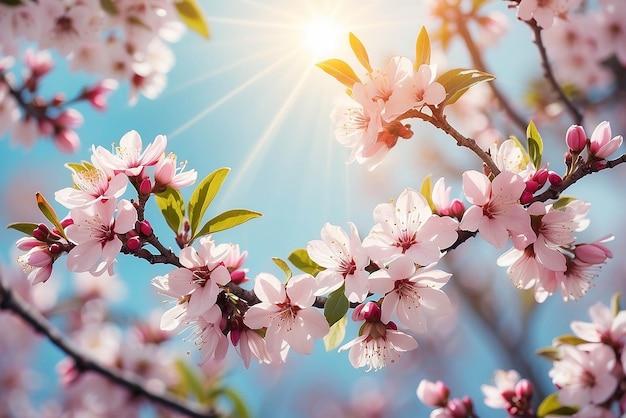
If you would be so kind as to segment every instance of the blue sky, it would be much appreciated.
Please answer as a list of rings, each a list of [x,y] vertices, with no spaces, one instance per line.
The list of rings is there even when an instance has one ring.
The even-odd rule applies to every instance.
[[[380,169],[373,173],[358,165],[344,165],[350,152],[334,141],[329,116],[335,97],[342,93],[342,86],[312,64],[336,56],[358,66],[349,51],[346,31],[338,48],[318,57],[303,44],[302,27],[317,15],[331,16],[357,35],[366,46],[374,66],[383,65],[388,57],[399,54],[413,57],[415,38],[424,22],[420,2],[347,1],[295,2],[284,0],[264,3],[259,1],[201,2],[213,34],[208,41],[190,32],[172,48],[177,58],[165,91],[153,102],[142,97],[134,107],[127,105],[128,87],[124,85],[110,98],[109,111],[101,115],[81,107],[87,121],[79,131],[84,147],[74,156],[61,155],[50,143],[42,141],[31,152],[11,147],[7,138],[0,142],[0,155],[5,156],[0,178],[1,222],[31,221],[36,214],[34,192],[40,190],[52,201],[54,191],[70,184],[69,171],[63,167],[64,162],[88,159],[90,144],[108,147],[130,129],[138,131],[146,144],[158,134],[168,135],[168,148],[203,176],[220,167],[231,167],[231,174],[206,215],[240,207],[262,212],[264,216],[238,228],[215,235],[217,242],[236,242],[249,253],[247,265],[252,276],[265,270],[280,275],[271,257],[286,258],[292,250],[306,246],[307,241],[317,238],[325,221],[345,227],[348,221],[355,221],[363,238],[372,224],[371,212],[376,204],[396,197],[404,187],[418,188],[424,175],[432,171],[436,179],[439,165],[417,166],[420,139],[400,144]],[[293,401],[315,388],[336,387],[336,393],[350,395],[355,384],[385,392],[392,386],[397,407],[412,417],[418,404],[414,392],[420,379],[438,370],[417,352],[415,369],[367,373],[351,368],[346,353],[325,353],[320,344],[311,358],[293,354],[282,372],[284,380],[267,379],[267,369],[254,366],[248,372],[235,361],[228,375],[258,416],[294,416],[300,403]],[[477,384],[489,382],[493,368],[507,366],[498,362],[498,353],[492,354],[483,330],[461,311],[458,328],[450,330],[449,345],[462,350],[449,356],[457,371],[451,384],[455,395],[472,394],[477,404],[481,400]],[[119,274],[135,277],[128,284],[134,302],[121,309],[148,310],[161,304],[149,282],[153,274],[137,260],[120,262]],[[529,72],[512,71],[520,56],[509,54],[488,60],[491,65],[506,70],[497,80],[509,93],[519,96]],[[537,315],[558,316],[557,332],[567,332],[567,318],[580,316],[591,301],[565,305],[558,299],[541,306]],[[75,77],[61,64],[49,82],[56,87],[76,92]],[[20,235],[11,230],[0,235],[2,254],[8,260],[12,244]],[[417,138],[441,140],[433,129],[413,123]],[[538,333],[527,337],[535,347],[551,343],[542,324]],[[499,47],[501,52],[530,36],[518,30]],[[465,56],[453,47],[451,65],[468,66]],[[595,214],[596,238],[607,232],[608,224]],[[161,222],[159,235],[170,246],[175,246]],[[512,295],[508,280],[501,280],[504,298]],[[486,248],[484,258],[493,264],[498,254]],[[452,158],[464,164],[471,160],[454,150]],[[158,212],[151,211],[148,219],[159,227]],[[601,191],[584,190],[587,199],[598,197]],[[386,372],[400,374],[402,379],[390,380]],[[452,195],[461,196],[458,186]],[[455,148],[450,141],[445,149]]]

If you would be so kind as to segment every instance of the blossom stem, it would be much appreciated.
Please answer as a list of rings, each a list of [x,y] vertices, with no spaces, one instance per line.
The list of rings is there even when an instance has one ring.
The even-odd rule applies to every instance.
[[[543,42],[542,35],[542,29],[534,19],[526,22],[532,30],[535,38],[534,42],[537,46],[540,55],[545,77],[553,88],[561,101],[565,105],[573,120],[574,124],[579,125],[583,125],[583,115],[574,104],[567,96],[557,81],[548,58],[547,51]]]
[[[102,365],[85,354],[70,341],[41,314],[15,293],[0,279],[0,310],[10,311],[20,317],[36,331],[42,334],[63,352],[73,359],[78,370],[82,372],[90,371],[98,374],[112,383],[127,389],[130,393],[140,395],[154,403],[165,407],[189,417],[206,418],[217,418],[217,414],[211,410],[201,409],[197,406],[176,398],[166,393],[158,393],[147,388],[144,381],[134,375],[130,375],[126,372],[123,373],[113,368]]]
[[[447,118],[443,113],[443,109],[432,106],[429,106],[432,112],[432,116],[424,113],[419,110],[412,109],[406,112],[402,115],[398,117],[399,120],[407,118],[419,118],[431,124],[444,132],[456,140],[458,146],[466,147],[473,151],[484,163],[495,176],[499,174],[500,171],[488,153],[479,147],[475,140],[464,136],[448,123]]]

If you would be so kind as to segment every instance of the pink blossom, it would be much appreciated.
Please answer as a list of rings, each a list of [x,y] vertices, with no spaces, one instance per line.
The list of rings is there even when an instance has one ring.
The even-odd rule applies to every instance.
[[[92,107],[100,111],[106,110],[107,106],[107,95],[113,91],[117,89],[118,83],[117,81],[113,79],[108,78],[99,81],[94,85],[88,88],[85,88],[81,95],[81,97],[89,101]]]
[[[556,282],[555,273],[544,266],[537,258],[532,245],[530,245],[523,250],[512,248],[498,258],[497,264],[501,266],[509,266],[507,271],[513,284],[520,289],[530,289],[535,287],[535,300],[539,303],[544,302],[548,296],[558,289],[558,283]]]
[[[55,199],[64,206],[70,209],[88,206],[96,202],[111,200],[115,200],[123,195],[127,186],[127,178],[124,174],[110,175],[96,164],[92,164],[79,169],[71,167],[73,184],[77,187],[72,187],[64,188],[55,192]],[[96,159],[91,161],[96,163]]]
[[[380,317],[381,311],[374,302],[368,302],[353,311],[353,320],[366,320],[359,330],[359,336],[339,348],[339,352],[349,349],[349,359],[354,368],[368,367],[367,371],[381,369],[389,363],[395,363],[402,353],[418,348],[418,344],[413,337],[397,330],[396,326],[393,322],[385,323],[381,322]]]
[[[58,149],[66,153],[74,153],[79,149],[80,145],[80,140],[77,133],[73,130],[69,129],[61,129],[53,135],[53,140]]]
[[[529,21],[534,18],[537,22],[538,25],[544,29],[549,29],[552,25],[555,17],[564,17],[571,9],[580,4],[581,0],[522,0],[519,2],[517,17],[523,20]]]
[[[514,370],[505,371],[503,370],[497,370],[494,374],[494,380],[495,386],[487,385],[481,385],[481,390],[485,396],[485,404],[491,408],[500,409],[505,409],[510,416],[528,416],[532,415],[531,403],[533,392],[533,386],[525,379],[521,379],[518,373]]]
[[[186,247],[181,250],[179,257],[182,267],[170,272],[167,276],[167,287],[172,294],[187,301],[182,307],[168,315],[171,322],[164,324],[169,329],[174,329],[183,322],[172,317],[174,313],[181,315],[180,309],[187,311],[184,317],[192,319],[201,315],[212,307],[216,302],[221,287],[230,282],[230,274],[223,262],[229,255],[231,247],[224,245],[216,245],[210,236],[204,236],[199,241],[197,250],[192,247]]]
[[[608,307],[600,302],[597,302],[589,308],[589,315],[592,322],[573,321],[570,326],[577,336],[586,341],[594,343],[601,343],[613,346],[618,346],[626,336],[626,311],[620,311],[617,315]]]
[[[24,254],[20,255],[17,260],[24,272],[28,273],[28,279],[33,285],[38,283],[45,282],[50,278],[52,271],[52,265],[57,258],[50,253],[48,244],[42,242],[32,237],[23,237],[18,240],[16,245],[20,249],[28,251]]]
[[[618,382],[612,371],[616,362],[615,353],[611,347],[604,345],[597,345],[586,351],[581,350],[577,346],[561,345],[562,358],[554,362],[549,374],[554,384],[559,388],[558,395],[559,400],[563,405],[570,406],[584,407],[589,404],[601,404],[611,396],[617,387]]]
[[[132,130],[123,135],[120,140],[120,144],[116,149],[115,155],[99,145],[93,152],[101,165],[117,172],[122,172],[131,177],[137,176],[143,171],[144,167],[155,165],[162,158],[167,142],[165,135],[157,135],[154,141],[147,146],[143,151],[142,141],[140,136],[136,131]]]
[[[465,210],[464,204],[458,199],[451,200],[450,195],[451,191],[451,187],[446,187],[445,178],[441,177],[434,183],[432,190],[432,201],[435,207],[435,213],[440,216],[449,216],[460,220],[462,217]]]
[[[615,237],[610,235],[599,239],[591,243],[575,245],[574,253],[576,258],[586,264],[603,264],[608,258],[612,258],[613,254],[610,249],[602,243],[610,241]]]
[[[312,240],[307,245],[307,251],[312,260],[325,269],[317,274],[316,279],[320,288],[316,293],[320,295],[331,292],[345,284],[345,294],[350,302],[362,302],[368,295],[368,279],[369,273],[364,270],[370,263],[370,259],[362,245],[355,224],[349,223],[351,232],[349,236],[342,228],[326,223],[321,230],[322,240]]]
[[[450,313],[452,309],[449,298],[441,289],[449,280],[451,274],[431,268],[416,268],[415,263],[408,257],[402,256],[395,259],[387,266],[376,271],[369,276],[370,288],[373,292],[385,295],[381,308],[382,312],[381,319],[384,323],[388,323],[395,312],[402,325],[416,332],[423,333],[427,330],[426,321],[423,315],[425,311],[432,315],[444,315]]]
[[[170,187],[178,189],[192,184],[196,181],[197,175],[196,169],[184,172],[184,170],[186,163],[181,164],[178,168],[176,165],[177,158],[175,154],[169,153],[156,164],[154,176],[155,180],[155,190],[158,191]]]
[[[376,205],[373,216],[376,224],[362,243],[374,261],[380,266],[393,257],[404,254],[413,262],[422,265],[428,265],[439,260],[441,256],[441,251],[454,243],[458,237],[457,230],[458,223],[450,217],[442,217],[433,214],[425,198],[419,193],[407,187],[400,195],[395,203],[387,203]]]
[[[107,271],[109,275],[113,275],[113,264],[122,247],[122,242],[117,234],[124,234],[133,228],[137,218],[137,213],[133,204],[126,200],[121,200],[117,205],[117,216],[113,217],[116,207],[116,200],[108,200],[104,202],[98,202],[84,208],[73,208],[69,215],[74,222],[65,229],[68,239],[77,244],[68,255],[67,267],[70,271],[79,272],[89,271],[94,275],[98,276]]]
[[[492,183],[487,176],[477,171],[471,170],[463,173],[463,189],[467,199],[474,205],[466,210],[460,224],[461,229],[469,231],[478,231],[485,240],[497,248],[503,248],[510,234],[523,236],[526,241],[533,241],[535,237],[531,227],[529,213],[517,202],[526,187],[525,183],[519,175],[505,171],[496,176]]]
[[[261,303],[253,305],[245,314],[244,323],[252,329],[267,328],[265,337],[270,354],[279,353],[285,343],[296,351],[302,354],[309,354],[313,351],[314,338],[321,338],[327,334],[329,330],[328,322],[320,312],[312,306],[315,300],[314,292],[316,285],[314,277],[308,274],[294,275],[285,286],[274,276],[268,273],[261,273],[256,278],[254,290]]]
[[[610,123],[606,121],[603,121],[595,128],[591,136],[589,146],[589,152],[596,157],[600,159],[605,159],[615,152],[623,142],[623,137],[620,135],[611,138],[611,132]]]
[[[213,305],[197,317],[190,324],[195,327],[197,337],[195,343],[199,348],[201,355],[200,363],[201,365],[210,360],[216,361],[220,361],[224,359],[227,353],[228,347],[228,341],[220,326],[222,319],[222,312],[217,305]]]
[[[375,70],[367,75],[367,80],[364,84],[367,95],[373,102],[381,101],[384,105],[389,102],[395,93],[400,93],[403,89],[402,85],[405,80],[413,75],[413,65],[411,61],[404,57],[392,57],[384,70]],[[383,119],[389,123],[402,113],[411,108],[411,106],[393,111],[386,105],[383,114]]]
[[[389,101],[385,107],[387,113],[394,115],[400,115],[409,109],[420,108],[427,105],[436,106],[440,104],[446,97],[446,92],[443,86],[439,83],[435,81],[436,73],[436,67],[427,64],[423,64],[415,71],[411,71],[411,75],[401,82],[401,89],[397,89],[395,94],[390,97]]]

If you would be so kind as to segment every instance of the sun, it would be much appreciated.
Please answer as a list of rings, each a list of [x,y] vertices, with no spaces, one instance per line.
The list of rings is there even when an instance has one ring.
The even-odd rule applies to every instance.
[[[341,24],[331,18],[325,17],[317,17],[312,19],[308,22],[303,24],[303,44],[313,55],[317,57],[329,54],[333,52],[340,46],[341,42],[345,42],[347,31]]]

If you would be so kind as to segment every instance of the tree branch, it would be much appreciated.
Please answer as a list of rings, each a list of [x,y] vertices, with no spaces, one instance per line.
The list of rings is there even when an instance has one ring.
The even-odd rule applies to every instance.
[[[542,29],[533,18],[532,20],[526,22],[532,30],[535,38],[534,43],[537,45],[541,59],[545,77],[556,92],[561,102],[563,102],[576,125],[582,125],[583,120],[583,116],[582,114],[567,96],[559,84],[556,79],[547,55],[547,52],[543,43],[542,36]]]
[[[201,409],[197,406],[189,404],[166,393],[160,393],[147,389],[143,381],[135,375],[105,366],[90,358],[71,342],[40,313],[32,307],[4,283],[0,276],[0,310],[10,311],[19,316],[37,332],[41,333],[62,351],[73,359],[78,369],[83,372],[90,371],[98,374],[112,383],[125,388],[131,393],[140,395],[152,402],[189,417],[202,418],[215,418],[219,417],[214,411]]]
[[[467,24],[469,20],[467,16],[458,11],[455,21],[459,34],[465,43],[471,58],[473,65],[477,70],[491,74],[484,62],[481,52],[475,43],[469,31]],[[520,116],[512,106],[510,102],[499,88],[496,82],[493,81],[488,84],[493,93],[505,112],[511,120],[522,132],[526,132],[527,123],[525,119]]]

